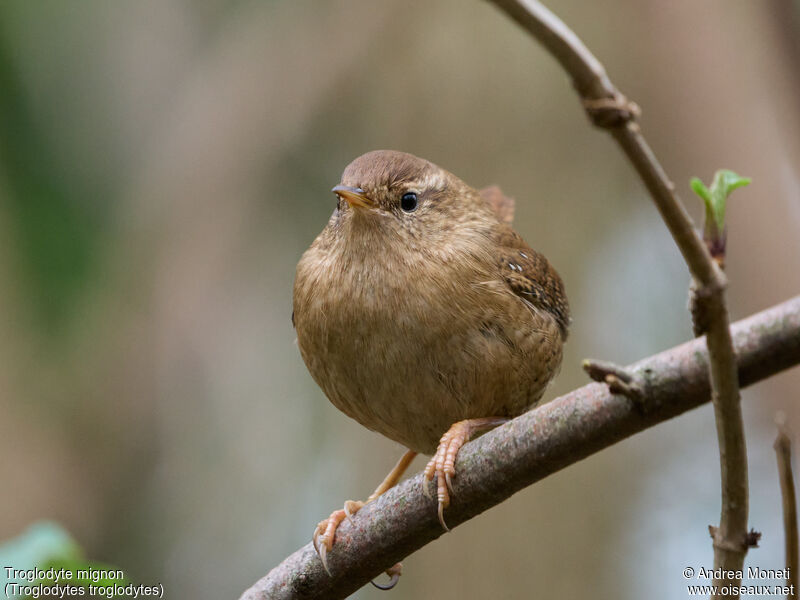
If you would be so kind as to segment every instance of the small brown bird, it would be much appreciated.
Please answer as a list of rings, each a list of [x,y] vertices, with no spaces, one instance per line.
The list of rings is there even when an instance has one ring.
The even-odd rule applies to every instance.
[[[439,518],[446,530],[443,511],[449,504],[456,454],[472,434],[491,428],[522,413],[538,402],[560,365],[569,322],[569,309],[561,278],[543,255],[530,248],[511,226],[514,204],[494,186],[478,192],[436,164],[406,153],[381,150],[361,155],[345,169],[340,184],[332,188],[339,201],[328,223],[298,263],[294,287],[293,318],[300,352],[313,378],[336,407],[366,427],[406,446],[409,450],[367,502],[394,486],[417,453],[434,454],[425,471],[425,493],[431,480],[436,479]],[[365,503],[349,501],[316,528],[313,539],[325,567],[338,524]]]

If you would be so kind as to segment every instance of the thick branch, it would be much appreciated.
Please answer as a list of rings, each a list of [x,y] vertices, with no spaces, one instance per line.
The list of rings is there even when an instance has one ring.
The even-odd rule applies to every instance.
[[[498,504],[523,488],[614,443],[709,401],[708,355],[704,339],[699,338],[625,368],[645,382],[645,395],[641,403],[645,411],[622,395],[612,395],[605,384],[592,383],[521,416],[465,446],[458,457],[453,503],[448,509],[448,525],[455,526]],[[328,558],[333,576],[326,574],[310,543],[294,553],[243,594],[242,600],[313,598],[344,598],[408,555],[442,535],[434,501],[423,496],[419,474],[385,493],[355,514],[353,525],[345,521],[337,532],[336,543]],[[800,363],[800,296],[733,325],[740,385],[746,386]]]
[[[642,135],[637,122],[638,108],[621,94],[610,81],[601,64],[569,28],[556,16],[536,0],[491,0],[538,40],[560,63],[570,76],[590,116],[598,126],[607,128],[619,144],[645,184],[682,254],[697,285],[692,286],[698,295],[692,305],[701,308],[702,332],[707,334],[714,408],[721,463],[722,501],[720,524],[714,535],[715,569],[741,570],[747,549],[748,488],[746,450],[734,353],[729,333],[729,319],[724,296],[726,277],[712,258],[676,193],[675,188]],[[738,586],[738,581],[722,582]],[[699,315],[693,314],[697,325]]]

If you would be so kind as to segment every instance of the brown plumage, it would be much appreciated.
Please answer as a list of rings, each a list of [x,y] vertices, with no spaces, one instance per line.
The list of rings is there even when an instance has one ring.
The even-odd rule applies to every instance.
[[[365,426],[419,453],[434,453],[443,435],[456,422],[487,417],[515,417],[537,403],[560,365],[569,322],[569,310],[561,279],[544,256],[534,250],[511,228],[514,203],[495,187],[479,192],[435,164],[399,151],[374,151],[355,159],[343,172],[337,207],[327,225],[298,263],[294,290],[294,320],[299,348],[310,373],[336,407]],[[438,477],[441,513],[444,477],[453,475],[440,446],[438,463],[428,470]],[[460,435],[459,446],[474,428]]]

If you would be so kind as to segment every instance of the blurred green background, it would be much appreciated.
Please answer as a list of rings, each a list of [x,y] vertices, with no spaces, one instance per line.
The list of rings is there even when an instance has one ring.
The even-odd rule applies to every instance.
[[[60,521],[94,559],[122,567],[136,582],[164,584],[169,598],[233,598],[310,537],[316,522],[346,499],[368,496],[403,450],[333,409],[309,376],[296,349],[290,318],[294,265],[326,222],[336,200],[330,191],[347,162],[371,148],[403,149],[434,161],[478,187],[496,182],[517,199],[516,229],[555,264],[565,280],[575,317],[562,371],[549,398],[586,382],[579,360],[589,356],[627,363],[692,337],[686,307],[688,273],[646,193],[610,137],[590,127],[564,74],[544,51],[486,1],[178,1],[79,2],[7,0],[0,5],[0,456],[0,539],[11,538],[40,517]],[[730,298],[734,320],[776,303],[800,291],[800,34],[798,2],[737,0],[652,2],[555,0],[549,4],[601,58],[616,85],[643,108],[642,127],[698,223],[703,211],[686,184],[694,174],[709,182],[715,169],[726,166],[755,180],[728,203]],[[408,558],[400,585],[388,596],[366,587],[357,598],[684,597],[683,567],[712,565],[707,525],[719,520],[718,461],[711,409],[707,406],[609,449],[526,490]],[[765,535],[748,562],[772,569],[782,566],[780,498],[773,452],[773,413],[782,408],[800,431],[800,372],[796,369],[743,392],[751,467],[752,525]]]

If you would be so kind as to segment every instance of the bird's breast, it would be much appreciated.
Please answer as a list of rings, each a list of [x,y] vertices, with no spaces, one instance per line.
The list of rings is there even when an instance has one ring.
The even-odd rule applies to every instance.
[[[556,326],[505,289],[502,281],[482,257],[452,248],[440,257],[423,256],[420,252],[400,255],[373,247],[367,252],[354,247],[346,251],[312,246],[298,264],[294,301],[298,345],[311,374],[335,406],[364,425],[420,452],[431,452],[442,433],[455,421],[467,418],[518,414],[538,399],[561,359],[560,338]]]

